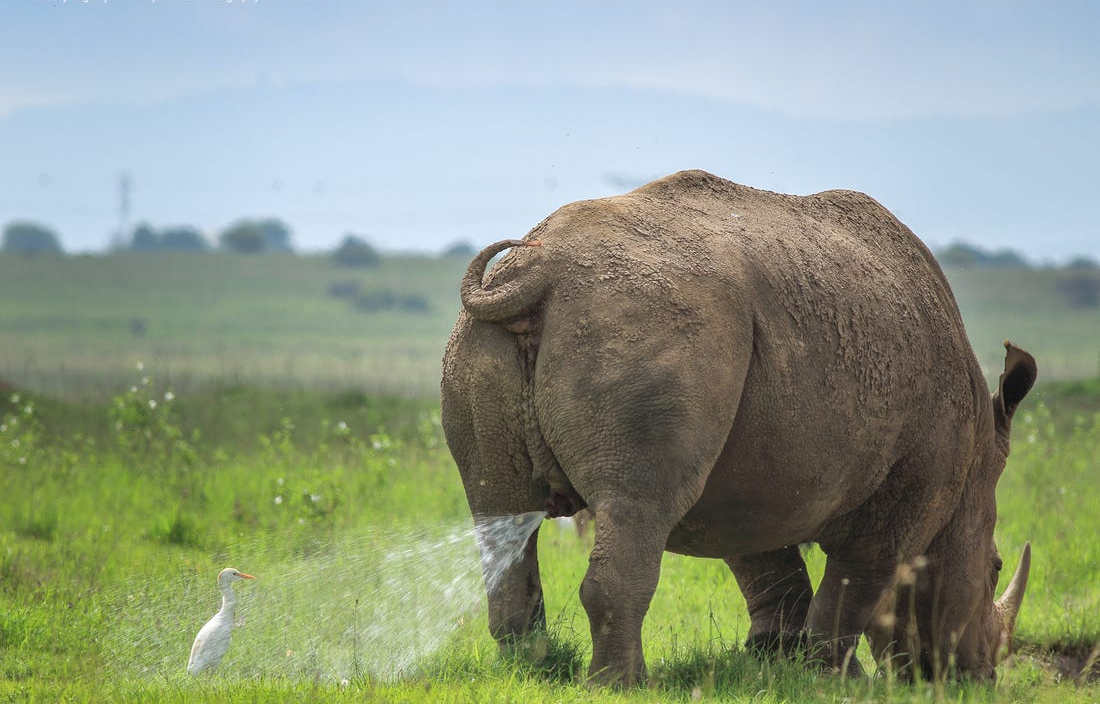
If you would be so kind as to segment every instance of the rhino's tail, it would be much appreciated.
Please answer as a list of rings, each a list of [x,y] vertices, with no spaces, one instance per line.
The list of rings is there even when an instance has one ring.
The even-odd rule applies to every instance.
[[[467,312],[476,319],[491,322],[504,322],[528,312],[541,300],[548,282],[536,272],[529,271],[519,277],[490,288],[485,288],[483,284],[484,271],[489,261],[495,256],[506,249],[518,246],[542,246],[538,240],[525,241],[512,239],[500,241],[485,248],[470,262],[460,287],[462,303]]]

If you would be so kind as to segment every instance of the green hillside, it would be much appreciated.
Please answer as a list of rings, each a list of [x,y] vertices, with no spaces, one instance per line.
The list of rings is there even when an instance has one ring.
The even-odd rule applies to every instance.
[[[355,389],[431,396],[437,392],[441,352],[459,307],[457,289],[466,258],[384,257],[377,268],[348,269],[320,256],[245,256],[226,254],[120,254],[69,258],[0,256],[0,379],[11,385],[69,397],[116,390],[128,380],[138,360],[160,379],[181,388],[212,382]],[[977,270],[948,271],[975,349],[990,381],[999,373],[1003,358],[1001,343],[1006,337],[1036,354],[1043,381],[1094,376],[1100,373],[1100,307],[1073,308],[1059,292],[1060,271],[1043,269]]]
[[[139,360],[151,374],[180,388],[210,382],[336,388],[422,394],[435,394],[442,347],[458,309],[456,281],[465,262],[449,259],[389,256],[375,269],[350,269],[337,266],[325,257],[243,256],[224,254],[130,254],[95,257],[53,258],[0,257],[0,378],[12,385],[67,396],[115,390],[128,379]]]

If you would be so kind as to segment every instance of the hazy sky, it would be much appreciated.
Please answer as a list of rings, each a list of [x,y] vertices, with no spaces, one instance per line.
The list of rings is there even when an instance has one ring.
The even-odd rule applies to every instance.
[[[51,225],[71,250],[101,249],[119,226],[119,179],[124,172],[131,178],[130,223],[194,224],[212,236],[239,217],[280,217],[289,224],[299,248],[328,249],[351,231],[389,249],[436,250],[460,238],[479,244],[523,234],[562,203],[623,192],[650,178],[697,167],[752,186],[797,194],[842,187],[863,190],[884,203],[933,247],[961,239],[989,248],[1012,247],[1039,261],[1100,254],[1100,6],[1091,0],[862,2],[514,0],[510,2],[321,0],[3,0],[0,23],[0,223],[27,218]]]

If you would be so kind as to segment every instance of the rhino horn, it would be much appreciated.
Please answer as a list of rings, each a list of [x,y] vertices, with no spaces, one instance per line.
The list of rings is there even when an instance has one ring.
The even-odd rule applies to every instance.
[[[1010,638],[1014,630],[1016,621],[1027,585],[1031,561],[1031,552],[1030,543],[1025,543],[1020,561],[1013,576],[1001,597],[996,603],[997,611],[1001,614],[1004,626],[1004,637]]]
[[[540,300],[546,283],[528,271],[528,276],[508,282],[490,290],[485,289],[482,281],[485,268],[493,257],[508,248],[519,246],[542,246],[538,240],[504,240],[486,247],[470,263],[461,284],[461,300],[466,310],[476,319],[494,322],[502,322],[525,313]]]

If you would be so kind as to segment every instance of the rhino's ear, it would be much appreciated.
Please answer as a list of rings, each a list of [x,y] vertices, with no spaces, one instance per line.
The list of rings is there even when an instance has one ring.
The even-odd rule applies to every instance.
[[[1006,349],[1005,368],[999,379],[998,388],[993,397],[995,420],[999,431],[1007,433],[1012,418],[1018,405],[1031,389],[1037,377],[1037,365],[1032,355],[1006,340],[1004,344]]]

